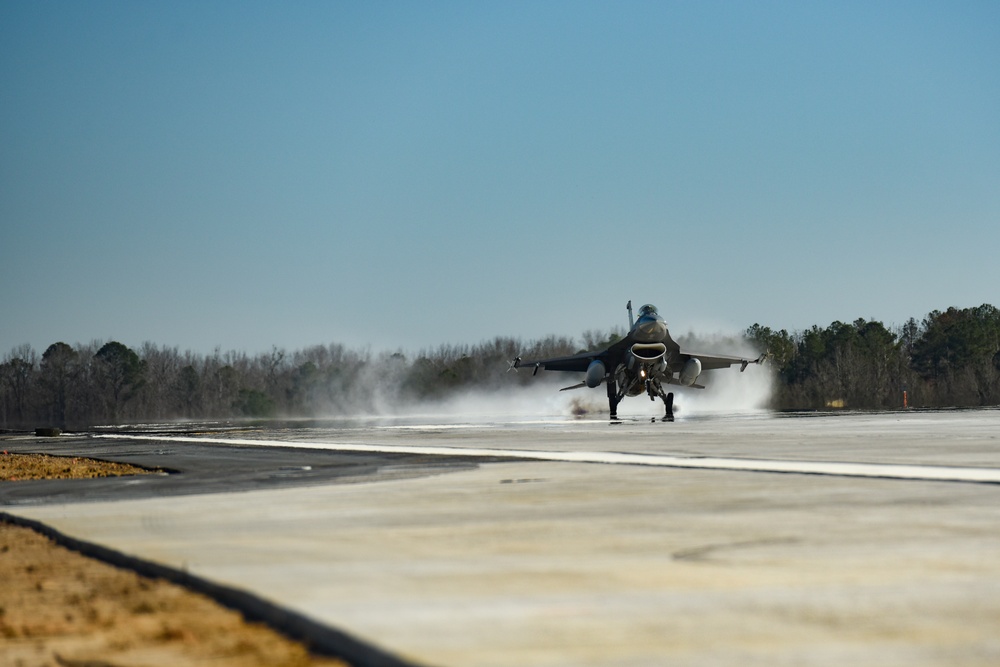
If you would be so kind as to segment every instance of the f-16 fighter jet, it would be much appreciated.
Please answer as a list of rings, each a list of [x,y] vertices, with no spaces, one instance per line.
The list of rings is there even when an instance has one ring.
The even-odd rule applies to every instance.
[[[626,336],[603,350],[586,352],[570,356],[539,360],[525,361],[518,357],[511,362],[511,369],[534,367],[534,375],[539,370],[585,372],[585,380],[562,390],[567,390],[585,387],[594,388],[606,383],[611,419],[617,419],[617,406],[625,396],[637,396],[645,392],[653,400],[658,397],[663,400],[665,408],[664,421],[674,421],[673,407],[674,393],[664,393],[663,385],[676,385],[705,389],[696,381],[703,371],[740,365],[741,373],[751,364],[762,364],[767,356],[766,352],[753,360],[738,357],[682,352],[678,344],[671,338],[665,322],[653,305],[644,305],[639,309],[638,318],[633,321],[632,305],[630,300],[628,306],[630,329]]]

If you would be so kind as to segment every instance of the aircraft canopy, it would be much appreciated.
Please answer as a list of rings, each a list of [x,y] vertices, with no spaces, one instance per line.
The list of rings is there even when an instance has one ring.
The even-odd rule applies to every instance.
[[[639,317],[647,316],[648,315],[657,316],[658,314],[657,308],[651,304],[647,304],[642,306],[639,310]]]

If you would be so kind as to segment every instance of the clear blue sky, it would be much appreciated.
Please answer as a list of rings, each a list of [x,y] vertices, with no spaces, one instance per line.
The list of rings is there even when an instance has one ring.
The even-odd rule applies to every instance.
[[[252,352],[338,342],[377,351],[478,342],[500,334],[531,338],[623,325],[625,301],[656,303],[674,331],[738,331],[754,323],[793,330],[865,317],[896,325],[934,310],[1000,302],[1000,2],[960,2],[202,2],[0,2],[0,356],[26,342],[41,352],[52,342],[147,341],[208,354],[214,347]]]

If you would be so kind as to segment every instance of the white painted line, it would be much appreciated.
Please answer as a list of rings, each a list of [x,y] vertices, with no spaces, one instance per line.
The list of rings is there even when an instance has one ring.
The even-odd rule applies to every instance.
[[[544,451],[509,449],[395,445],[373,445],[346,443],[217,438],[202,438],[183,436],[153,436],[114,434],[94,436],[107,438],[253,446],[274,446],[371,453],[395,453],[459,457],[498,458],[622,465],[635,465],[698,469],[713,469],[739,471],[806,474],[914,480],[985,483],[1000,483],[1000,469],[992,468],[809,461],[700,457],[682,457],[662,455],[619,453],[614,452]]]

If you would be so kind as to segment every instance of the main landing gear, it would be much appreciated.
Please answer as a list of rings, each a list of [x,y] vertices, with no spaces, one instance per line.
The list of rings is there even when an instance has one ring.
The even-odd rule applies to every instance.
[[[660,394],[664,401],[665,407],[665,415],[662,421],[674,422],[674,417],[673,409],[674,395],[672,391],[664,395],[661,389]]]
[[[618,395],[617,384],[613,377],[609,377],[606,383],[610,409],[610,416],[611,420],[617,420],[617,407],[623,395]]]

